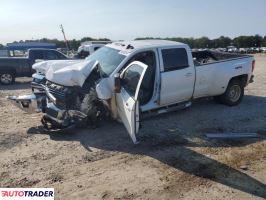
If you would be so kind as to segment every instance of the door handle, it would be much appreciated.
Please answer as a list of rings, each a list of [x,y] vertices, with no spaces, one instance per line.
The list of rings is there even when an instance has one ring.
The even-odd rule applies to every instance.
[[[189,73],[185,74],[185,77],[189,77],[192,76],[192,73]]]

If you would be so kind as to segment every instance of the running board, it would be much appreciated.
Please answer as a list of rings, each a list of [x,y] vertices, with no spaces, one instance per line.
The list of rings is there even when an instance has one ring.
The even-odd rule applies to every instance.
[[[192,104],[192,102],[190,101],[186,102],[180,103],[179,104],[175,104],[168,106],[166,106],[155,109],[143,112],[142,111],[141,118],[143,119],[147,119],[145,118],[156,116],[162,114],[176,111],[184,109],[190,107]]]

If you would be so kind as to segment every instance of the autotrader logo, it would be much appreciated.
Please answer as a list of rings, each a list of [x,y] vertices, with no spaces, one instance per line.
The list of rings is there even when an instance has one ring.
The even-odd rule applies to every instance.
[[[54,188],[0,188],[0,200],[37,200],[35,199],[42,200],[54,200]]]

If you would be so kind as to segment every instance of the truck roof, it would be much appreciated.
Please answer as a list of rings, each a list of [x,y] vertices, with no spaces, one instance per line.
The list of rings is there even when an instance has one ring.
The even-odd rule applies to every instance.
[[[178,42],[166,40],[134,40],[130,41],[123,41],[115,42],[105,45],[123,51],[132,51],[136,49],[148,48],[152,47],[153,48],[163,47],[178,46],[182,46],[186,45],[186,44]]]
[[[58,51],[56,49],[42,48],[32,48],[28,49],[28,51],[32,51],[36,50],[41,51],[39,50],[44,51],[48,51],[52,50],[53,51]]]

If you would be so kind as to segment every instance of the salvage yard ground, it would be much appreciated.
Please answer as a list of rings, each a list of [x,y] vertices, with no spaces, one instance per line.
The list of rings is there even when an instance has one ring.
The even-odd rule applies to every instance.
[[[217,104],[210,100],[201,100],[195,103],[188,109],[159,116],[143,121],[143,127],[139,135],[141,143],[136,146],[132,143],[123,125],[111,121],[101,122],[98,128],[94,129],[89,128],[71,131],[67,133],[47,133],[42,130],[40,122],[41,114],[27,115],[5,100],[4,96],[30,93],[30,78],[21,78],[13,86],[0,86],[0,187],[54,187],[56,199],[152,199],[266,199],[266,78],[266,56],[256,55],[255,82],[247,87],[243,102],[239,106],[231,107]],[[207,132],[249,132],[258,133],[260,137],[256,139],[227,141],[207,140],[203,134]]]

